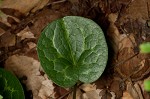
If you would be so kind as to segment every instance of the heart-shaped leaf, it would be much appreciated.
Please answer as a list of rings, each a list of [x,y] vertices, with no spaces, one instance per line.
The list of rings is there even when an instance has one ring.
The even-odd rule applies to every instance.
[[[75,16],[66,16],[51,23],[44,29],[39,39],[38,43],[37,48],[39,59],[44,70],[51,80],[58,85],[64,87],[70,87],[72,86],[79,81],[86,83],[90,83],[98,79],[103,72],[105,68],[107,61],[108,55],[108,51],[107,46],[104,35],[100,27],[93,21],[89,19],[81,17]]]
[[[25,99],[23,89],[18,79],[10,72],[3,69],[0,69],[0,94],[1,96],[2,94],[1,99],[3,95],[3,99]]]

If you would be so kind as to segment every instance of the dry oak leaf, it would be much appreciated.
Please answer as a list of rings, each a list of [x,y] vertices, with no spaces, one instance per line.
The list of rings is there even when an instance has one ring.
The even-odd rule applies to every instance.
[[[33,95],[33,99],[48,99],[48,97],[50,97],[54,98],[54,88],[53,84],[51,80],[48,80],[48,78],[45,74],[44,76],[40,74],[41,69],[40,62],[39,62],[36,60],[30,57],[18,55],[14,55],[12,56],[11,56],[6,60],[5,65],[5,69],[9,70],[10,71],[11,71],[20,78],[24,76],[28,77],[27,78],[27,80],[23,80],[23,82],[26,86],[28,91],[29,90],[32,90]]]

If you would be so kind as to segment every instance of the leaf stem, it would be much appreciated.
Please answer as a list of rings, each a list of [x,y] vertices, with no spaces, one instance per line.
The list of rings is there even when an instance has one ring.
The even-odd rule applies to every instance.
[[[77,86],[77,82],[74,86],[73,91],[73,99],[76,99],[76,94]]]

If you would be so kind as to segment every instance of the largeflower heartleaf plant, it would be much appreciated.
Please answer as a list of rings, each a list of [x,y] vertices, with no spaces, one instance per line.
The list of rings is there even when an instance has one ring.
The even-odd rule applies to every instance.
[[[70,87],[74,85],[79,81],[83,82],[84,83],[89,83],[93,82],[99,78],[103,72],[106,66],[108,55],[108,50],[106,42],[105,37],[101,28],[93,21],[89,19],[77,16],[67,16],[60,19],[54,21],[47,25],[47,26],[43,31],[38,41],[37,48],[38,56],[43,69],[52,81],[58,85],[62,87]]]
[[[25,99],[24,92],[22,87],[19,81],[15,75],[14,75],[10,72],[0,68],[0,99]]]

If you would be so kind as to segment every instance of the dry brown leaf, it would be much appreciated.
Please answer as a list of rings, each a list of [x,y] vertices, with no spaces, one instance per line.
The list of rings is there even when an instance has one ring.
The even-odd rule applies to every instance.
[[[131,93],[129,93],[127,91],[123,92],[123,94],[122,99],[133,99],[131,95],[129,94]]]
[[[27,44],[30,50],[31,49],[32,49],[36,47],[36,44],[32,42],[28,42]]]
[[[81,89],[86,92],[89,91],[97,90],[96,89],[96,85],[94,84],[84,84],[80,86],[80,90]]]
[[[18,33],[17,32],[17,36],[21,37],[21,40],[23,40],[27,38],[35,38],[34,35],[30,30],[28,26],[27,27],[23,29],[23,30]]]
[[[33,12],[34,12],[43,8],[49,1],[50,0],[40,0],[36,6],[35,6],[33,10],[30,11]]]
[[[137,84],[139,83],[132,84],[131,82],[127,82],[127,93],[128,91],[133,98],[134,99],[144,99],[142,93],[142,91],[139,85]]]
[[[125,34],[121,34],[119,38],[120,38],[119,45],[119,51],[120,51],[125,48],[129,48],[133,49],[134,47],[135,45],[136,47],[135,39],[133,35],[134,34],[132,34],[128,36]]]
[[[82,99],[81,96],[83,94],[79,88],[77,88],[76,93],[76,99]],[[67,99],[73,99],[73,91],[72,93],[68,95]]]
[[[145,58],[148,56],[141,54],[139,54],[133,58],[128,60],[129,61],[125,61],[123,64],[119,64],[117,68],[116,69],[119,74],[123,77],[128,78],[129,76],[133,79],[131,80],[139,80],[143,78],[144,76],[148,74],[150,69],[149,64],[150,63],[148,59]],[[133,56],[134,54],[135,56],[134,50],[131,48],[127,48],[127,47],[123,49],[119,52],[118,57],[118,63],[120,63],[129,58]]]
[[[99,89],[96,90],[88,91],[82,95],[82,99],[101,99],[101,96],[99,96],[100,91],[103,91]]]
[[[109,22],[114,23],[116,22],[118,17],[118,13],[112,13],[108,15],[108,18]]]
[[[123,84],[125,83],[120,79],[116,77],[115,77],[113,81],[112,81],[110,86],[109,89],[111,92],[110,92],[112,95],[112,97],[116,97],[117,99],[121,97],[122,97],[123,92],[124,88],[125,87],[127,87]],[[114,92],[115,94],[116,95],[113,94]]]
[[[26,15],[33,9],[34,9],[34,11],[38,10],[42,8],[46,5],[47,2],[48,4],[48,0],[32,0],[32,3],[31,0],[3,0],[1,3],[0,8],[9,8],[17,10]]]
[[[48,77],[46,75],[44,76],[41,75],[40,70],[41,69],[40,62],[39,62],[36,60],[32,58],[26,56],[14,55],[12,56],[11,56],[6,60],[5,65],[5,69],[6,69],[13,72],[16,75],[20,78],[24,76],[28,77],[27,78],[27,80],[23,80],[23,81],[27,88],[27,90],[32,90],[33,95],[33,99],[45,99],[43,98],[48,99],[44,97],[54,97],[54,93],[53,89],[54,89],[53,83],[49,80],[48,81]]]
[[[20,21],[20,20],[12,16],[8,15],[7,15],[1,11],[0,12],[0,22],[6,25],[8,28],[12,26],[10,22],[9,23],[9,19],[11,19],[15,21],[17,23],[21,22]],[[2,28],[5,30],[5,31],[1,32],[0,30],[0,37],[3,33],[4,34],[7,29]],[[0,26],[0,28],[1,28],[1,27]]]
[[[14,34],[12,34],[8,32],[9,33],[3,34],[5,35],[0,36],[0,47],[5,47],[14,46],[16,43],[16,35]]]
[[[118,16],[118,14],[115,14],[113,13],[109,15],[108,18],[110,22],[109,29],[108,27],[107,33],[109,37],[110,41],[112,44],[113,50],[114,48],[115,53],[118,53],[119,44],[120,38],[119,39],[120,35],[119,31],[114,22],[115,22]]]
[[[0,28],[0,36],[4,34],[6,32],[4,30]]]
[[[54,91],[54,87],[52,81],[48,79],[49,78],[45,75],[46,80],[42,81],[42,85],[39,91],[38,96],[42,98],[43,99],[48,99],[49,96],[54,97],[54,93],[55,94]],[[51,93],[52,91],[53,93]]]
[[[104,89],[96,89],[96,85],[94,84],[84,84],[80,86],[80,89],[84,91],[84,93],[82,93],[82,99],[102,99],[102,98],[104,94],[106,95],[106,93],[104,93],[103,95],[101,94],[103,90]],[[115,99],[116,96],[114,92],[110,92],[111,96],[111,99]]]
[[[7,15],[0,11],[0,22],[1,22],[7,25],[7,26],[11,26],[11,24],[7,22],[8,15]]]

